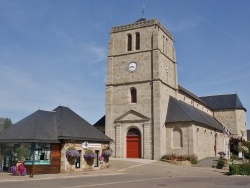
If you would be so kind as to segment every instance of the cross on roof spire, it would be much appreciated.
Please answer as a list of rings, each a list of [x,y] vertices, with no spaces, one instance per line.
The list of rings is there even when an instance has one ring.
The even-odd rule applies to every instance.
[[[144,19],[145,9],[145,0],[142,6],[142,13]]]

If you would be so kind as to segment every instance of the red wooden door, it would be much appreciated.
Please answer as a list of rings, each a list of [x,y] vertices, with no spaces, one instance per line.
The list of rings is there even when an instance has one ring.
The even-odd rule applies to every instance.
[[[128,135],[127,138],[127,158],[140,158],[140,136],[138,135]]]

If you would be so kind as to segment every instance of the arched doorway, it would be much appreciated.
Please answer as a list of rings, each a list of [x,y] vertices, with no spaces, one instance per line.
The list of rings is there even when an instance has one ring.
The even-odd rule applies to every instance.
[[[127,146],[127,158],[140,158],[141,156],[141,135],[139,130],[135,128],[132,128],[128,130],[127,135],[127,142],[126,140]]]

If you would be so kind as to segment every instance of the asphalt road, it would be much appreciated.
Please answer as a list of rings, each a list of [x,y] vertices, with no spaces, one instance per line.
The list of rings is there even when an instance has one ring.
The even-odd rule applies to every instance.
[[[92,174],[71,176],[64,175],[64,176],[50,176],[35,178],[34,179],[30,178],[20,179],[13,181],[0,181],[0,188],[72,188],[86,188],[90,187],[111,188],[151,188],[172,187],[177,188],[182,187],[189,188],[189,187],[193,188],[197,187],[202,188],[215,188],[219,187],[234,188],[238,188],[250,187],[250,177],[234,176],[229,176],[223,171],[211,168],[187,167],[182,167],[161,162],[145,163],[140,163],[117,161],[113,166],[112,173],[104,173],[108,171],[103,170],[102,173],[94,172]],[[118,166],[120,162],[122,165]]]

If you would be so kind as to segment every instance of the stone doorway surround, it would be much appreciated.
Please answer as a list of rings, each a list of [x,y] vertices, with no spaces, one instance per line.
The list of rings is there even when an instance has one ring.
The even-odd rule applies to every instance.
[[[114,153],[116,158],[129,158],[133,156],[127,156],[127,133],[130,129],[134,128],[139,130],[140,134],[140,135],[139,139],[134,137],[132,138],[131,136],[130,141],[137,142],[134,140],[138,139],[137,144],[139,148],[139,153],[133,158],[138,158],[151,159],[152,149],[151,143],[150,124],[150,118],[149,118],[134,110],[130,110],[115,120],[115,140],[113,148],[115,152]]]

